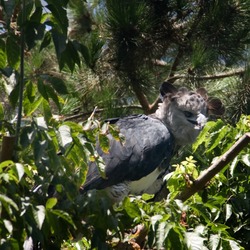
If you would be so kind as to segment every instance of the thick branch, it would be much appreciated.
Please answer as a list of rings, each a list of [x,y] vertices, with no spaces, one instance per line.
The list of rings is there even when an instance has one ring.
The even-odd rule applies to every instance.
[[[185,201],[191,197],[194,194],[204,188],[207,183],[218,173],[231,161],[237,156],[242,149],[246,147],[249,142],[250,144],[250,133],[246,133],[225,153],[214,163],[198,177],[198,179],[194,181],[193,185],[191,187],[187,187],[183,192],[176,197],[176,199],[181,199],[179,200]]]

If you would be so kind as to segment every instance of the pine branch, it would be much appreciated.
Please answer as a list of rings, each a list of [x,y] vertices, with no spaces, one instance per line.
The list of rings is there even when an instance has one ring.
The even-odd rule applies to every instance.
[[[245,69],[241,68],[238,68],[240,69],[230,71],[217,74],[212,75],[196,76],[192,76],[193,79],[198,80],[213,80],[225,78],[239,75],[243,75],[245,73]],[[181,74],[183,75],[176,75],[171,77],[165,80],[167,81],[174,82],[175,80],[182,79],[189,79],[190,77],[191,76]]]
[[[245,134],[226,152],[214,163],[197,178],[194,182],[192,186],[188,187],[180,194],[175,199],[179,199],[183,201],[183,202],[190,198],[192,195],[199,191],[203,189],[210,180],[218,173],[231,161],[238,155],[240,151],[244,149],[250,142],[250,132],[249,132]]]
[[[92,114],[93,112],[94,111],[90,111],[86,112],[70,116],[64,118],[63,120],[66,121],[72,120],[80,118],[83,118]],[[143,108],[139,105],[122,105],[124,106],[115,107],[115,109],[122,109],[120,108],[127,109],[141,109]],[[100,109],[95,109],[95,113],[100,113],[105,111],[108,109],[102,108]]]

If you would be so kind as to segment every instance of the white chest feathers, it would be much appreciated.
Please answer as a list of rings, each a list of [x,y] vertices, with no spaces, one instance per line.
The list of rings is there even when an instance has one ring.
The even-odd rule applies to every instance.
[[[162,178],[158,179],[158,178],[161,173],[161,172],[158,167],[155,170],[148,175],[138,180],[134,181],[128,181],[117,184],[106,188],[106,190],[110,198],[116,202],[122,201],[124,198],[130,194],[136,195],[140,195],[144,193],[154,194],[158,192],[162,186],[163,182]]]

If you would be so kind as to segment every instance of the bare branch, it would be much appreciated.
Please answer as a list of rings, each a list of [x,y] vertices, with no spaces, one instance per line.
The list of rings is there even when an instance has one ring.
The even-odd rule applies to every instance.
[[[188,187],[180,194],[175,198],[180,200],[185,201],[191,197],[194,194],[204,188],[207,183],[218,173],[231,161],[238,155],[240,151],[246,147],[249,142],[250,144],[250,132],[244,134],[236,143],[213,164],[199,176],[197,180],[195,180],[192,186]]]

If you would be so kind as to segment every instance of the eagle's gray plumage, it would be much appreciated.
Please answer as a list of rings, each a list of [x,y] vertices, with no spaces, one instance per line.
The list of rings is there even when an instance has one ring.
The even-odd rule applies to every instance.
[[[82,193],[92,189],[106,189],[109,196],[115,201],[119,201],[129,194],[142,194],[143,192],[156,193],[161,187],[161,183],[159,186],[159,177],[163,175],[167,170],[176,146],[192,144],[205,124],[207,120],[206,116],[209,109],[208,100],[203,90],[199,92],[188,91],[185,87],[178,90],[171,84],[164,82],[161,88],[161,93],[163,97],[163,101],[159,106],[158,110],[152,115],[134,115],[122,118],[111,119],[110,122],[116,124],[125,138],[125,143],[121,143],[113,138],[111,134],[108,135],[110,142],[110,146],[109,153],[104,153],[97,144],[97,152],[103,159],[105,163],[105,172],[106,178],[102,178],[94,161],[90,163],[86,181],[81,188]],[[223,109],[221,103],[218,106],[218,99],[216,99],[218,107],[215,110]]]

